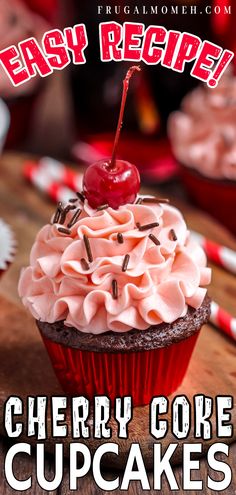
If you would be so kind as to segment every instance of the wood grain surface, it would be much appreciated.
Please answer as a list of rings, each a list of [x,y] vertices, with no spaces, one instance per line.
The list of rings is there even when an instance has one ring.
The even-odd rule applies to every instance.
[[[21,306],[17,293],[17,284],[21,267],[28,263],[29,251],[37,231],[47,221],[54,209],[53,205],[22,180],[21,169],[24,156],[7,153],[2,159],[0,167],[0,214],[14,229],[18,242],[18,251],[15,261],[0,282],[0,407],[8,395],[17,394],[21,396],[43,394],[61,393],[45,351],[31,317]],[[178,393],[185,393],[190,397],[196,393],[204,393],[211,396],[219,394],[235,395],[236,381],[235,344],[209,325],[203,329],[186,378]],[[180,201],[172,201],[182,208],[190,227],[232,248],[236,248],[236,243],[232,236],[203,213],[197,211]],[[235,277],[214,265],[213,280],[210,289],[210,295],[228,310],[235,313],[236,287]],[[140,442],[147,466],[151,467],[151,447],[153,440],[148,436],[147,408],[137,408],[130,429],[130,440]],[[100,492],[89,475],[80,484],[81,493],[96,493]],[[33,462],[23,457],[18,456],[17,467],[23,479],[25,473],[33,469]],[[68,470],[65,470],[64,482],[58,493],[68,494]],[[206,461],[201,460],[201,471],[196,476],[206,477],[207,469]],[[144,493],[138,484],[133,483],[128,493]],[[128,443],[124,442],[121,446],[121,459],[124,463]],[[1,445],[0,459],[2,459],[9,443],[4,440]],[[1,493],[13,493],[3,480]],[[232,481],[231,487],[224,493],[235,494],[235,481]],[[48,456],[47,468],[49,473],[54,459]],[[235,445],[230,448],[231,460],[235,454]],[[181,469],[176,468],[177,478],[181,481]],[[33,493],[44,493],[35,486]],[[232,422],[236,423],[235,410],[232,415]],[[161,493],[169,493],[167,485]],[[53,446],[49,441],[47,445],[49,451]],[[168,436],[165,440],[166,444],[172,439]],[[93,450],[96,446],[96,441],[90,446]],[[178,455],[174,462],[180,461]],[[177,493],[188,493],[181,490]],[[204,493],[212,493],[206,489]],[[107,476],[113,476],[111,471]]]

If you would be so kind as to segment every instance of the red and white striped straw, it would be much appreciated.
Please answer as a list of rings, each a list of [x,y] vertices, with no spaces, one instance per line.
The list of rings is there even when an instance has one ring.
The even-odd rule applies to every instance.
[[[58,161],[48,157],[44,157],[37,162],[32,161],[28,161],[24,164],[23,171],[24,176],[38,189],[46,194],[54,201],[67,201],[73,196],[75,191],[81,191],[82,187],[82,179],[83,175],[81,173],[77,173],[72,169]]]
[[[236,318],[234,317],[229,313],[218,305],[216,302],[212,301],[211,304],[211,311],[210,322],[221,330],[226,334],[235,340],[236,340]]]
[[[205,252],[208,258],[216,264],[224,268],[234,274],[236,274],[236,252],[224,246],[210,240],[206,238],[202,235],[191,230],[191,236],[197,243],[201,245]]]

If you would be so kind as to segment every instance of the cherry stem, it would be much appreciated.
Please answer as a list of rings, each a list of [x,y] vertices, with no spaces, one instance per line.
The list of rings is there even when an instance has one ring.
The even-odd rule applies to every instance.
[[[117,148],[123,121],[124,110],[129,86],[129,82],[132,76],[135,71],[139,71],[141,70],[140,66],[133,66],[128,69],[125,79],[123,81],[123,88],[122,97],[119,116],[116,133],[113,148],[111,160],[109,166],[110,169],[114,169],[115,167],[116,156]]]

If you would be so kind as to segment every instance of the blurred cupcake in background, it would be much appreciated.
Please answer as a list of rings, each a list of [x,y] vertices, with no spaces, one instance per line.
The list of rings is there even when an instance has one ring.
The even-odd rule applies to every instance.
[[[0,247],[0,277],[4,271],[6,271],[12,261],[13,261],[16,249],[16,242],[14,236],[10,227],[0,218],[0,240],[1,238]],[[8,130],[10,123],[10,115],[7,107],[3,100],[0,99],[0,153],[1,155],[4,146]]]
[[[168,130],[174,155],[181,164],[181,175],[184,183],[195,204],[202,208],[215,217],[236,234],[236,219],[232,213],[236,208],[236,79],[230,67],[215,88],[211,89],[202,85],[195,89],[185,97],[181,105],[181,110],[171,114],[168,124]]]
[[[31,117],[36,99],[42,86],[42,79],[38,76],[32,78],[27,82],[17,87],[13,86],[10,80],[2,67],[0,67],[0,97],[4,99],[8,106],[11,116],[11,124],[7,138],[6,146],[11,147],[17,145],[23,140],[27,133],[30,125]],[[28,8],[22,0],[0,0],[0,51],[12,45],[16,45],[21,41],[32,36],[39,40],[41,39],[45,31],[49,30],[49,24],[44,18]]]
[[[16,242],[12,231],[10,227],[0,218],[0,236],[1,240],[0,247],[0,276],[7,270],[9,266],[12,262],[14,258],[16,250]]]

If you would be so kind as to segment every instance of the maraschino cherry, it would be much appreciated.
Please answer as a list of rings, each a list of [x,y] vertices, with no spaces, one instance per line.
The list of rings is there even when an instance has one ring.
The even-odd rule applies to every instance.
[[[89,204],[93,209],[103,205],[108,205],[115,209],[124,204],[130,203],[134,203],[140,188],[140,177],[137,168],[132,164],[126,161],[116,159],[116,155],[120,132],[122,127],[124,110],[129,85],[129,81],[134,72],[140,70],[140,66],[132,66],[128,71],[123,82],[123,90],[120,110],[118,122],[111,159],[101,160],[90,165],[85,172],[83,182],[85,196]]]

